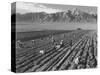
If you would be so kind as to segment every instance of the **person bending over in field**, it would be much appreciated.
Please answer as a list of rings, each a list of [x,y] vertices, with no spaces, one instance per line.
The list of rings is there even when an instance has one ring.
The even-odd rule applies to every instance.
[[[23,44],[19,39],[16,43],[16,48],[24,48],[24,45]]]
[[[58,49],[64,46],[63,40],[61,40],[59,44],[54,44],[54,49]]]
[[[44,54],[45,52],[46,51],[40,48],[38,48],[39,52],[39,54]]]

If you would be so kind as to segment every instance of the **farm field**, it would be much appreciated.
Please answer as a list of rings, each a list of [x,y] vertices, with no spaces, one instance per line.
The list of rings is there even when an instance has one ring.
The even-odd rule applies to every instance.
[[[36,32],[33,33],[25,33],[22,35],[22,33],[18,34],[17,39],[17,40],[21,40],[23,43],[23,44],[20,48],[16,48],[16,71],[19,72],[30,72],[47,71],[53,71],[62,70],[79,69],[92,68],[96,68],[97,66],[97,32],[93,30],[75,30],[71,31],[51,31],[53,32],[48,31],[47,33],[45,32],[37,32],[38,33],[36,36]],[[63,41],[64,46],[59,48],[60,49],[55,49],[50,39],[51,38],[51,34],[52,35],[54,39],[56,44],[58,44],[62,39]],[[31,40],[35,40],[35,44],[33,45],[31,41]],[[39,53],[42,49],[44,52],[43,54]],[[70,41],[72,41],[72,45],[70,47]],[[28,36],[29,37],[24,36],[27,34]],[[20,36],[21,34],[22,36]],[[31,38],[30,36],[31,34]]]
[[[42,30],[38,31],[34,31],[22,32],[16,32],[17,38],[15,39],[23,41],[28,41],[34,39],[40,38],[47,37],[50,35],[60,34],[63,33],[67,33],[72,31],[74,30]]]

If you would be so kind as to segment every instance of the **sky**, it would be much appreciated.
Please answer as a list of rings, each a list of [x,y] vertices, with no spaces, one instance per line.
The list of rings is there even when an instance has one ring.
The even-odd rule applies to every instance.
[[[93,13],[97,13],[97,8],[92,6],[81,6],[71,5],[67,5],[53,4],[48,4],[40,3],[26,2],[16,2],[16,12],[22,14],[33,12],[33,13],[36,12],[40,12],[53,13],[57,12],[66,11],[69,9],[72,10],[76,9],[76,8],[86,12]]]

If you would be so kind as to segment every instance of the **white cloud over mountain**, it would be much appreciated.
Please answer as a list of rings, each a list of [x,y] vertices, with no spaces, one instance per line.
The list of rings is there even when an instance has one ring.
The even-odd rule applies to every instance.
[[[59,12],[63,10],[51,8],[46,6],[42,4],[36,3],[31,3],[21,2],[17,2],[16,5],[16,12],[22,14],[33,12],[43,12],[50,13]]]

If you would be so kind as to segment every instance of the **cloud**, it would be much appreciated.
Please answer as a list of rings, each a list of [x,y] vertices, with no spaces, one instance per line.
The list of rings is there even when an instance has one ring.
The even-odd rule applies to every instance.
[[[19,13],[23,14],[33,12],[43,12],[50,13],[59,12],[63,10],[51,8],[46,6],[42,4],[34,3],[30,3],[26,2],[28,3],[24,2],[17,2],[16,5],[16,12]]]

